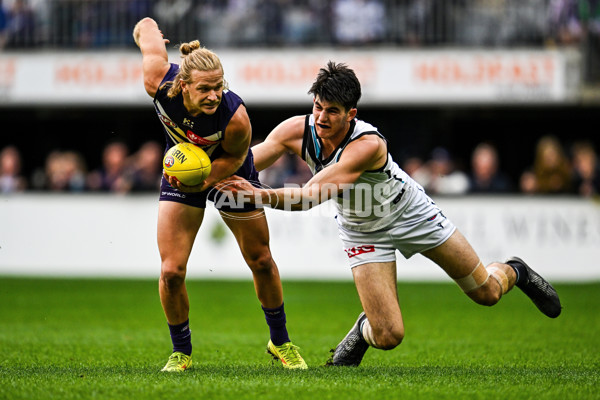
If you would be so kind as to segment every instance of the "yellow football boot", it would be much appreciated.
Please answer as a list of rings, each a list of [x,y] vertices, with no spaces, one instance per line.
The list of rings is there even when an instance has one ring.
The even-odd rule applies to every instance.
[[[285,343],[279,346],[275,346],[270,339],[267,346],[267,352],[275,359],[281,361],[284,368],[291,369],[306,369],[308,368],[306,363],[302,357],[298,352],[299,348],[290,342]]]
[[[167,372],[183,372],[192,365],[192,355],[187,355],[181,352],[174,352],[169,358],[167,364],[160,371]]]

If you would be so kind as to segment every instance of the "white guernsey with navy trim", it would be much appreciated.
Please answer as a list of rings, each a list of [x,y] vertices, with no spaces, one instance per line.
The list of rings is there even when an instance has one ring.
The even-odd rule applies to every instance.
[[[383,228],[393,223],[406,207],[414,191],[414,181],[393,161],[392,156],[388,153],[386,163],[381,169],[363,172],[356,182],[340,189],[346,189],[335,198],[337,209],[337,219],[339,224],[347,229],[360,232],[372,232]],[[316,133],[313,115],[306,115],[302,152],[302,157],[306,162],[314,175],[323,169],[338,162],[344,150],[348,144],[365,135],[377,135],[385,141],[384,137],[378,132],[376,127],[362,120],[354,119],[346,136],[334,152],[325,159],[322,158],[321,147],[321,140]]]

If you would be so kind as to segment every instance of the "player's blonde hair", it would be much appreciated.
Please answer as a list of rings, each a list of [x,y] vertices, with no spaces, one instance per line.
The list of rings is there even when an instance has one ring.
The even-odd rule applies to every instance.
[[[168,97],[172,98],[178,95],[181,91],[181,81],[191,84],[191,75],[193,70],[204,71],[211,71],[218,70],[224,72],[220,59],[214,52],[202,46],[198,40],[195,40],[190,42],[181,44],[179,48],[182,60],[180,64],[180,69],[178,74],[175,78],[170,89],[167,93]],[[227,82],[224,80],[224,88],[227,89]]]

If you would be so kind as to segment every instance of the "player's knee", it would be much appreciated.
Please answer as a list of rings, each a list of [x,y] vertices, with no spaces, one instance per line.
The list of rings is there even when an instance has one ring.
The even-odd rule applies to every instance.
[[[496,304],[500,299],[502,295],[500,288],[496,288],[493,284],[487,284],[483,286],[472,292],[468,293],[470,298],[478,304],[486,306],[492,306]]]
[[[260,252],[257,252],[253,254],[245,256],[248,265],[254,273],[264,273],[271,272],[274,264],[270,251],[264,251]]]
[[[173,264],[167,262],[163,262],[161,269],[161,274],[160,279],[164,282],[167,287],[172,288],[177,287],[183,284],[185,280],[186,273],[186,269],[184,265]]]
[[[400,345],[404,337],[404,329],[400,327],[398,328],[388,329],[376,335],[376,339],[377,348],[384,350],[391,350]]]
[[[499,268],[494,267],[488,270],[480,260],[471,273],[461,278],[455,279],[456,282],[461,288],[472,300],[481,305],[491,306],[497,303],[500,299],[503,293],[503,288],[500,284],[499,278],[493,275],[494,271]]]

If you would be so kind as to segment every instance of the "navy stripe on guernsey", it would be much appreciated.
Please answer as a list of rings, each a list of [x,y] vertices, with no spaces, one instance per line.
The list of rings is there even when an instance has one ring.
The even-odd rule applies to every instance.
[[[338,162],[343,151],[349,143],[366,135],[373,134],[379,136],[387,144],[386,138],[373,127],[373,130],[368,130],[355,134],[357,120],[353,119],[346,135],[342,141],[330,155],[326,159],[322,159],[322,143],[316,132],[314,120],[312,114],[307,114],[305,120],[305,126],[302,147],[302,159],[311,165],[310,160],[314,164],[316,173],[323,169],[325,166],[330,165],[333,161]],[[382,171],[385,166],[377,170]]]
[[[210,115],[204,114],[193,116],[189,114],[183,104],[183,97],[181,93],[172,98],[167,97],[167,93],[176,77],[179,71],[179,65],[172,63],[170,69],[162,80],[154,99],[154,105],[165,134],[167,149],[180,142],[190,142],[200,146],[213,160],[222,154],[221,142],[224,138],[226,127],[240,105],[245,103],[235,92],[224,90],[221,103],[214,114]]]
[[[352,119],[350,127],[346,135],[335,151],[330,154],[326,159],[321,160],[322,154],[322,145],[321,140],[318,136],[314,124],[309,123],[313,116],[309,114],[306,116],[303,142],[302,147],[302,158],[308,162],[304,155],[308,155],[313,162],[316,168],[316,172],[320,171],[334,159],[337,162],[343,150],[349,142],[356,125],[356,121]]]

